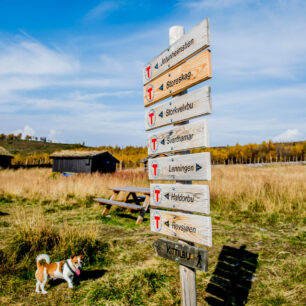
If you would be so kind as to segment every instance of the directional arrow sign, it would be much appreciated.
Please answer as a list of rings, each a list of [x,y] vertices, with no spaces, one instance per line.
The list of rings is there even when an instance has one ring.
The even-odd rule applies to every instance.
[[[144,85],[150,81],[166,71],[171,68],[177,65],[181,62],[189,58],[204,49],[209,47],[209,22],[207,18],[199,24],[164,51],[159,55],[153,59],[150,63],[144,66],[143,71],[143,79]]]
[[[164,208],[170,208],[178,210],[193,212],[203,213],[208,214],[210,213],[210,204],[209,185],[194,185],[172,184],[150,184],[150,206]]]
[[[151,105],[168,97],[176,94],[188,88],[206,80],[212,77],[211,64],[211,60],[210,51],[206,50],[205,51],[195,56],[186,62],[175,68],[167,73],[160,76],[143,87],[144,101],[144,105],[147,106]]]
[[[201,88],[188,93],[188,94],[177,96],[170,101],[154,107],[150,109],[146,110],[145,117],[145,122],[146,130],[149,130],[179,122],[205,115],[211,114],[212,110],[211,105],[210,90],[210,86],[206,86]]]
[[[184,155],[178,155],[167,157],[163,157],[151,159],[148,160],[149,176],[149,180],[211,180],[211,173],[210,152],[203,152],[205,153],[200,153]]]
[[[162,257],[167,259],[172,260],[186,266],[203,271],[208,271],[208,251],[203,249],[173,241],[165,239],[158,239],[152,244],[158,255]]]
[[[166,235],[187,241],[198,243],[204,245],[211,247],[212,245],[212,232],[211,217],[207,216],[194,215],[177,212],[172,212],[160,210],[150,209],[150,215],[151,231]]]
[[[147,142],[148,140],[148,155],[163,153],[168,152],[175,152],[195,148],[201,148],[209,146],[209,141],[207,121],[206,119],[197,122],[176,127],[170,130],[159,132],[161,133],[152,134],[148,135]]]

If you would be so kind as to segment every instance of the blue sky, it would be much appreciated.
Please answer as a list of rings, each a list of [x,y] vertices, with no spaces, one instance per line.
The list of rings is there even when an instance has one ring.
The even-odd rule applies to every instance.
[[[55,141],[72,143],[85,141],[86,145],[146,145],[146,133],[144,129],[144,110],[142,92],[142,66],[168,46],[168,28],[174,25],[184,25],[186,33],[206,17],[210,18],[213,78],[207,82],[212,88],[213,114],[209,116],[210,140],[212,146],[254,142],[259,143],[265,140],[284,141],[305,140],[306,130],[306,2],[295,0],[286,1],[276,0],[265,1],[255,0],[134,1],[29,1],[0,0],[0,133],[21,132],[39,137],[43,135]]]

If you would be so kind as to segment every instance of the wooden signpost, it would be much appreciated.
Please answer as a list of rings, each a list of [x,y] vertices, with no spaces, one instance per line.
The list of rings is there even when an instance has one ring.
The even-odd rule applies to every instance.
[[[179,239],[178,242],[165,239],[157,239],[153,245],[159,256],[178,262],[180,266],[180,277],[182,300],[182,305],[189,305],[196,306],[196,269],[207,271],[207,251],[194,246],[194,242],[210,247],[212,246],[212,225],[210,216],[196,215],[192,213],[210,214],[209,185],[192,185],[192,180],[211,180],[210,152],[190,154],[190,148],[200,148],[209,146],[208,129],[206,119],[189,124],[189,119],[200,117],[211,113],[210,87],[206,86],[188,93],[187,89],[212,77],[210,50],[205,50],[209,45],[209,23],[206,19],[184,36],[184,27],[178,26],[170,27],[170,47],[152,60],[143,70],[143,77],[144,85],[143,90],[145,107],[152,106],[145,112],[145,122],[146,130],[151,130],[174,123],[174,127],[162,132],[155,132],[148,135],[148,154],[153,156],[161,153],[176,152],[178,155],[148,159],[148,171],[150,180],[165,180],[176,181],[176,184],[150,184],[150,206],[156,208],[167,208],[173,211],[150,209],[150,219],[151,231]],[[172,100],[159,105],[152,105],[171,96]]]
[[[177,262],[182,265],[199,270],[207,272],[208,270],[208,254],[207,250],[183,244],[166,239],[158,239],[152,244],[159,256]]]
[[[147,110],[145,114],[145,120],[146,130],[151,130],[160,127],[180,122],[185,120],[190,119],[209,114],[212,112],[211,102],[210,95],[210,86],[206,86],[199,89],[193,91],[187,94],[174,97],[171,101],[153,107]]]
[[[203,152],[205,153],[200,153],[184,155],[178,155],[167,157],[156,158],[148,160],[149,178],[151,180],[211,180],[211,173],[210,152]]]
[[[178,126],[172,129],[157,133],[151,134],[148,137],[148,153],[149,155],[167,152],[175,152],[193,148],[197,148],[208,147],[209,145],[208,133],[207,120],[205,119],[195,123],[186,125]]]
[[[195,27],[185,35],[178,40],[170,46],[164,51],[143,67],[143,83],[145,84],[155,78],[169,69],[174,67],[182,61],[186,60],[195,54],[208,47],[209,47],[209,23],[208,19],[204,19],[199,25]]]
[[[212,77],[211,60],[210,51],[207,50],[203,52],[198,54],[192,58],[188,61],[175,68],[167,73],[162,75],[156,79],[147,84],[143,87],[144,99],[144,105],[148,106],[183,91],[188,88],[206,80]]]
[[[151,231],[155,232],[180,239],[197,243],[208,246],[212,246],[212,234],[211,217],[207,216],[198,215],[182,213],[178,212],[170,212],[168,211],[151,209],[150,214],[151,214],[150,221],[151,227]]]
[[[162,208],[170,208],[178,210],[208,214],[210,213],[210,200],[209,189],[208,185],[193,185],[171,184],[150,184],[150,206]]]

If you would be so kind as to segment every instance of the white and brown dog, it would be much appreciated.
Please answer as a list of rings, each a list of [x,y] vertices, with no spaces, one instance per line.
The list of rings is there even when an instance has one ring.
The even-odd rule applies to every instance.
[[[82,263],[85,255],[72,256],[69,259],[57,262],[50,263],[50,257],[46,254],[41,254],[36,257],[37,269],[35,275],[37,281],[36,284],[36,292],[39,293],[41,288],[41,290],[44,295],[48,292],[44,288],[48,278],[55,279],[63,279],[67,281],[69,288],[73,288],[73,279],[75,274],[79,276],[82,268]],[[44,264],[40,263],[41,260],[45,260],[47,262]]]

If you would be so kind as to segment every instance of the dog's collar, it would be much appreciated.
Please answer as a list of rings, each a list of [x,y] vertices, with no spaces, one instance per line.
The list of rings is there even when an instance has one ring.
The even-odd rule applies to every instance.
[[[73,271],[69,264],[67,260],[65,262],[70,271],[75,274],[75,271]]]

